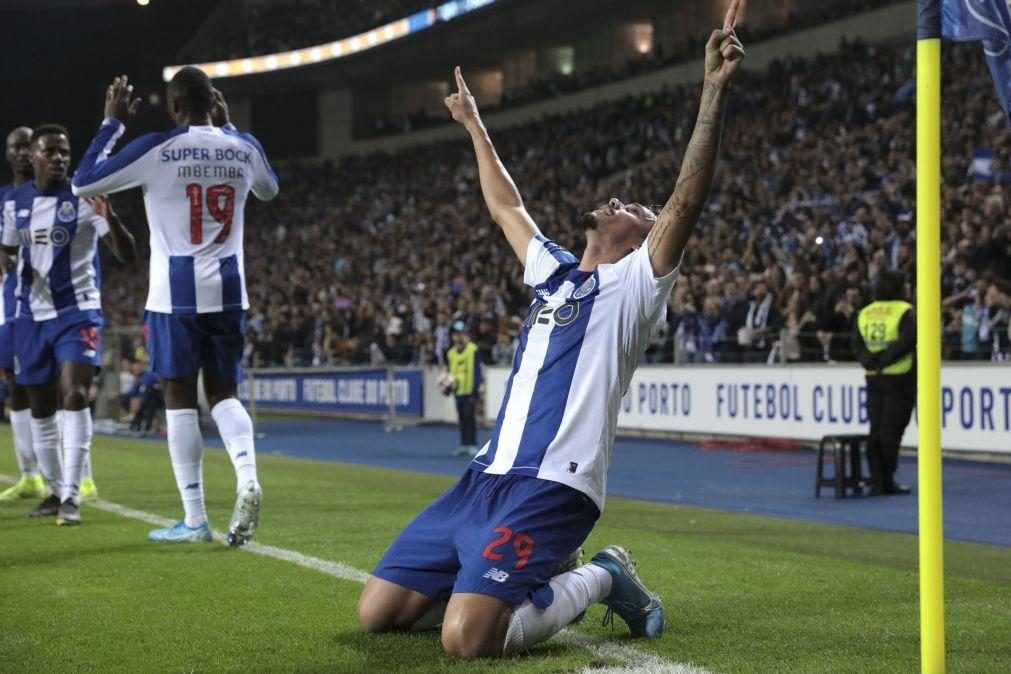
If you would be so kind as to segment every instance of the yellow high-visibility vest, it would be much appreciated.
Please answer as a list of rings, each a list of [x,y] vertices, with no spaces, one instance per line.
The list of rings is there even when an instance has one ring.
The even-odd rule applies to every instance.
[[[454,346],[450,348],[447,356],[449,371],[457,381],[456,396],[466,396],[472,394],[474,390],[477,346],[474,342],[469,342],[461,352]]]
[[[900,332],[900,325],[903,315],[913,307],[910,303],[899,300],[891,301],[875,301],[861,311],[858,318],[858,328],[868,350],[873,353],[881,352],[898,340]],[[882,373],[888,375],[906,374],[912,369],[913,359],[913,354],[911,353],[883,369]]]

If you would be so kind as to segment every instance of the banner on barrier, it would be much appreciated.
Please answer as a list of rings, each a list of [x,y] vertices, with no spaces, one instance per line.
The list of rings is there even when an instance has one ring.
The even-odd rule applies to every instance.
[[[768,366],[717,366],[699,367],[645,366],[638,369],[622,402],[618,423],[619,429],[771,437],[813,441],[830,434],[861,433],[867,432],[866,390],[863,372],[858,367],[830,366],[772,367]],[[996,364],[992,366],[945,366],[942,370],[942,447],[970,451],[1011,452],[1011,367]],[[509,371],[503,368],[488,368],[486,412],[492,420],[498,412]],[[917,445],[915,413],[902,442],[907,446]]]
[[[340,372],[283,372],[256,372],[241,383],[239,389],[240,398],[247,402],[254,396],[257,404],[269,408],[327,412],[368,413],[382,415],[391,413],[391,396],[397,415],[421,416],[423,412],[423,384],[421,371],[395,371],[391,385],[387,370],[360,370]]]

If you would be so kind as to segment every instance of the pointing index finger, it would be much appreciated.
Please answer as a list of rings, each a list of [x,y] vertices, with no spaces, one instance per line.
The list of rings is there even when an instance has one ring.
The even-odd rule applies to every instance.
[[[455,66],[454,73],[458,88],[459,93],[464,94],[468,94],[470,93],[459,66]]]
[[[724,21],[723,30],[726,31],[732,30],[735,26],[737,21],[737,14],[740,4],[740,0],[732,0],[727,10]]]

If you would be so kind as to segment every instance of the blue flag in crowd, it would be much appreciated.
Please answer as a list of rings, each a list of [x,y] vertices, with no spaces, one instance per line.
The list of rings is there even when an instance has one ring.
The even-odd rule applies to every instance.
[[[1008,0],[941,0],[941,29],[942,37],[954,41],[982,41],[985,54],[1003,110],[1011,120],[1011,12],[1009,12]]]

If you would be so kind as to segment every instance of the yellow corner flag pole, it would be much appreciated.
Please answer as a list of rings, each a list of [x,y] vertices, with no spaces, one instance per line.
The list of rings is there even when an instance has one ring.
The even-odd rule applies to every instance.
[[[918,418],[918,459],[921,663],[924,674],[943,674],[945,667],[943,571],[942,469],[940,435],[940,326],[940,138],[941,64],[940,17],[937,1],[920,0],[917,51],[916,144],[917,180],[916,192],[917,308]]]

